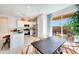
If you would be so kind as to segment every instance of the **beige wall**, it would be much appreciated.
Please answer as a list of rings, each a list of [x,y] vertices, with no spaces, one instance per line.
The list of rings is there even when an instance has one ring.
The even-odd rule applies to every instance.
[[[8,17],[4,16],[0,16],[0,38],[4,35],[9,33],[11,29],[13,29],[18,26],[16,24],[17,17],[13,17],[7,16]]]
[[[1,16],[0,21],[0,36],[1,36],[7,32],[8,32],[8,18],[2,18]]]

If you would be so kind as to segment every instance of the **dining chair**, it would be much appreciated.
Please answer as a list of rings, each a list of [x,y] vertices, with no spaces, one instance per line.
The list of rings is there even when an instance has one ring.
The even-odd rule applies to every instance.
[[[65,54],[78,54],[77,49],[78,51],[78,47],[77,46],[73,47],[71,47],[67,45],[63,45],[61,48],[62,53]],[[76,49],[74,48],[77,47]]]
[[[79,45],[75,45],[77,46],[73,46],[73,50],[75,50],[78,54],[79,52]]]
[[[21,50],[22,55],[23,54],[27,54],[28,53],[29,45],[28,46],[24,46]]]
[[[7,44],[9,49],[10,47],[10,35],[6,35],[1,38],[6,40],[5,41],[4,43],[3,41],[3,44],[1,48],[2,51],[3,49]]]
[[[31,45],[27,45],[29,46],[24,46],[21,50],[21,54],[39,54],[39,52]]]

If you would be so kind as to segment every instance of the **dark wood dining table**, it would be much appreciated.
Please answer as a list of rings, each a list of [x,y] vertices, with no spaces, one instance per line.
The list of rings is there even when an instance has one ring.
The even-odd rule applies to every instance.
[[[53,37],[50,37],[46,38],[42,40],[36,41],[30,44],[34,45],[32,46],[38,50],[36,51],[38,51],[42,54],[55,54],[55,53],[57,50],[59,48],[63,45],[66,40],[67,39],[54,39]]]

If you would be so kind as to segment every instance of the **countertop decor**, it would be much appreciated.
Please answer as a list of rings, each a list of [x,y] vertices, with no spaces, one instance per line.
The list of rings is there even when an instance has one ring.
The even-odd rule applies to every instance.
[[[18,29],[16,28],[10,31],[13,32],[22,33],[24,31],[22,29]]]

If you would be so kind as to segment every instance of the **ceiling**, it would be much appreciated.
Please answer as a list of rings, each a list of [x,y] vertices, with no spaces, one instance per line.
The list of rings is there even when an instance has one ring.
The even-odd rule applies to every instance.
[[[47,13],[48,15],[48,13],[57,11],[65,8],[71,6],[71,4],[0,4],[0,15],[14,16],[24,16],[28,17],[32,16],[36,16],[42,13]]]

